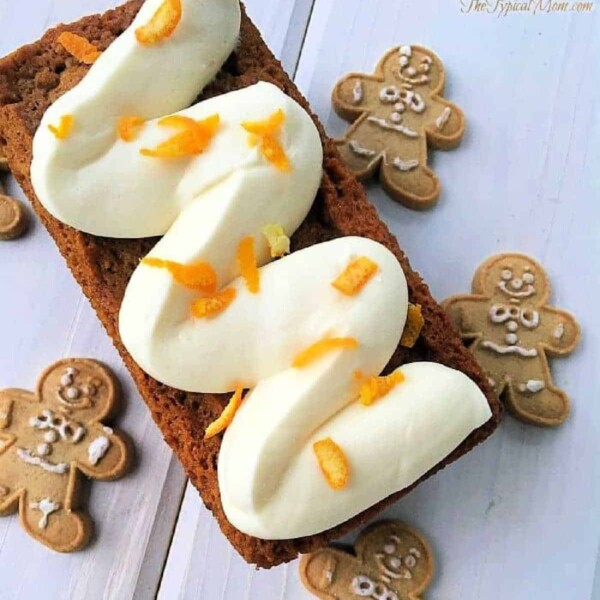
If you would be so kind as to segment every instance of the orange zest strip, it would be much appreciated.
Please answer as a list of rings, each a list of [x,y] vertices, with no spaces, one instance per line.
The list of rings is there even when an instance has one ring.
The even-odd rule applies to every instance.
[[[349,463],[342,449],[330,438],[326,438],[313,443],[313,449],[316,455],[319,466],[329,486],[336,490],[343,489],[348,483],[350,472],[350,468]]]
[[[58,43],[62,45],[68,53],[84,64],[93,64],[99,57],[103,53],[96,48],[96,47],[83,37],[71,32],[64,32],[57,38]]]
[[[218,130],[220,123],[220,116],[216,114],[199,121],[178,115],[167,116],[159,121],[159,125],[181,129],[182,131],[163,142],[153,149],[141,149],[140,153],[145,156],[156,158],[178,158],[200,154],[205,150]]]
[[[208,439],[217,435],[226,429],[231,423],[243,399],[243,390],[242,386],[237,386],[227,405],[224,409],[219,417],[209,425],[205,431],[204,439]]]
[[[260,275],[257,264],[254,247],[254,237],[248,236],[239,243],[237,251],[237,259],[241,275],[245,280],[248,291],[254,294],[258,293],[260,289]]]
[[[375,274],[379,268],[377,264],[367,257],[361,256],[351,261],[345,269],[331,284],[335,289],[348,296],[353,296],[358,294]]]
[[[235,288],[226,288],[209,297],[201,298],[195,301],[192,305],[191,311],[193,316],[197,318],[212,318],[222,313],[234,300],[236,296],[236,292]]]
[[[182,7],[181,0],[164,0],[147,24],[135,30],[135,35],[138,42],[145,45],[152,45],[168,38],[172,35],[180,21],[182,16]]]
[[[261,121],[250,121],[242,122],[242,127],[250,134],[249,141],[249,145],[254,146],[259,145],[262,155],[277,168],[280,170],[288,172],[292,170],[289,160],[284,151],[277,137],[285,118],[285,114],[283,110],[279,109],[272,114],[266,119]]]
[[[386,395],[396,386],[406,380],[404,375],[401,371],[397,371],[389,375],[377,377],[363,377],[359,372],[354,375],[363,382],[360,389],[360,403],[365,406],[369,406],[379,399]]]
[[[135,140],[141,128],[145,124],[145,120],[137,116],[124,116],[119,119],[117,127],[118,134],[121,140],[128,142]]]
[[[359,345],[358,341],[354,338],[350,337],[344,338],[327,338],[319,341],[310,346],[296,356],[291,365],[296,368],[302,368],[307,366],[320,358],[327,353],[337,350],[356,349]]]
[[[69,137],[72,132],[74,124],[74,117],[71,115],[65,115],[60,118],[59,124],[57,127],[53,125],[48,125],[48,129],[54,134],[57,139],[63,140]]]
[[[424,320],[420,305],[409,304],[406,323],[401,338],[400,343],[403,347],[412,348],[415,344],[419,337],[424,324]]]
[[[211,295],[215,294],[217,287],[217,276],[212,266],[204,262],[198,262],[190,265],[186,265],[172,261],[151,257],[147,257],[143,259],[142,264],[151,267],[167,269],[176,281],[187,288]]]

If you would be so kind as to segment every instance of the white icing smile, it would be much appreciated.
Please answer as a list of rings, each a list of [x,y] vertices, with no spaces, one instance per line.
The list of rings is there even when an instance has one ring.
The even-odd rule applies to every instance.
[[[517,298],[526,298],[531,296],[536,293],[534,286],[530,284],[524,289],[522,289],[523,285],[521,279],[515,279],[510,284],[513,289],[510,289],[505,281],[500,281],[498,284],[499,289],[506,294],[512,297]]]

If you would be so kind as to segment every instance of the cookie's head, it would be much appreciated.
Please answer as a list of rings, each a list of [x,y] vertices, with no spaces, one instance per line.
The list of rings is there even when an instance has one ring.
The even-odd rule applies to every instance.
[[[59,362],[54,365],[42,375],[38,385],[38,394],[43,404],[47,407],[58,411],[68,416],[74,416],[79,420],[86,422],[97,421],[108,415],[111,411],[116,397],[115,383],[113,378],[107,369],[96,361],[84,359],[68,359]]]
[[[427,587],[433,573],[433,563],[429,546],[415,530],[397,522],[384,522],[368,529],[359,538],[355,547],[357,556],[335,549],[327,548],[302,558],[300,567],[302,579],[308,589],[321,598],[337,598],[343,600],[363,598],[371,598],[379,600],[402,600],[410,598],[416,600],[419,594]]]
[[[442,90],[444,83],[444,73],[443,66],[439,58],[431,51],[420,46],[403,45],[387,53],[382,60],[379,66],[387,83],[395,82],[407,89],[417,89],[430,88],[433,94]]]
[[[505,253],[493,257],[480,266],[474,278],[473,288],[475,292],[490,296],[500,303],[519,304],[526,301],[537,305],[542,304],[547,300],[550,293],[550,284],[544,271],[538,263],[526,255]]]

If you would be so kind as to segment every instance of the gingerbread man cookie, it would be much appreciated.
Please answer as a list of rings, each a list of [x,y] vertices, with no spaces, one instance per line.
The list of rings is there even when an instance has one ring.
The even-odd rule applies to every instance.
[[[354,600],[365,598],[376,600],[419,600],[423,591],[427,588],[432,577],[434,565],[431,550],[428,543],[415,529],[396,521],[387,521],[371,526],[361,533],[355,545],[355,555],[333,548],[326,548],[302,557],[300,563],[300,576],[307,589],[321,599]]]
[[[342,118],[353,123],[342,140],[337,141],[339,151],[346,165],[361,179],[369,178],[378,172],[381,183],[392,198],[413,209],[427,209],[436,202],[440,193],[440,183],[434,172],[427,167],[427,144],[440,149],[450,149],[460,144],[465,128],[465,119],[462,110],[442,97],[445,76],[442,62],[432,51],[419,46],[402,46],[388,51],[378,64],[374,75],[351,73],[338,82],[333,91],[333,107]]]
[[[546,355],[561,356],[570,353],[580,340],[580,329],[573,316],[566,312],[547,305],[551,289],[549,280],[544,270],[536,261],[522,254],[504,253],[490,258],[479,267],[472,281],[472,295],[457,295],[443,302],[454,324],[464,339],[472,342],[470,348],[488,374],[490,383],[503,398],[509,410],[519,419],[536,425],[554,426],[563,422],[569,414],[569,400],[565,392],[557,388],[553,384]]]
[[[88,541],[92,531],[92,522],[87,515],[79,511],[79,471],[93,479],[110,480],[122,476],[130,462],[130,446],[122,436],[103,424],[102,420],[111,416],[116,406],[117,395],[116,384],[110,371],[98,362],[86,359],[67,359],[55,363],[42,374],[35,393],[17,389],[0,390],[0,515],[10,514],[18,509],[22,525],[31,536],[56,551],[69,552],[79,549]]]

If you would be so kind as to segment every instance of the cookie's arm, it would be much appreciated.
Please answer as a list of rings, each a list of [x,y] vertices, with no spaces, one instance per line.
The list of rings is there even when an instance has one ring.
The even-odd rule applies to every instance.
[[[335,86],[332,93],[332,103],[337,114],[346,121],[353,122],[362,114],[369,109],[369,106],[379,105],[379,96],[380,88],[384,84],[373,76],[357,73],[350,73],[341,79]]]
[[[473,339],[480,337],[488,321],[489,307],[489,299],[484,296],[470,295],[457,295],[449,298],[442,303],[443,307],[449,315],[453,325],[458,331],[463,338]]]
[[[86,475],[91,478],[103,480],[110,480],[119,478],[125,473],[131,462],[132,446],[125,436],[99,424],[90,425],[87,434],[83,440],[74,446],[74,458],[77,462],[78,468]]]
[[[540,311],[540,319],[542,326],[539,330],[544,332],[545,336],[540,340],[547,350],[550,355],[564,355],[573,351],[579,341],[580,335],[580,329],[579,325],[573,316],[569,313],[563,310],[545,306]]]
[[[456,147],[461,141],[464,134],[466,123],[464,114],[460,108],[454,104],[438,96],[434,96],[430,98],[430,104],[427,113],[427,121],[425,128],[428,140],[433,146],[442,149],[450,149]]]
[[[24,420],[28,421],[28,414],[31,409],[32,403],[36,401],[35,395],[28,391],[19,389],[5,389],[0,392],[0,432],[9,432],[14,433],[19,423]]]

